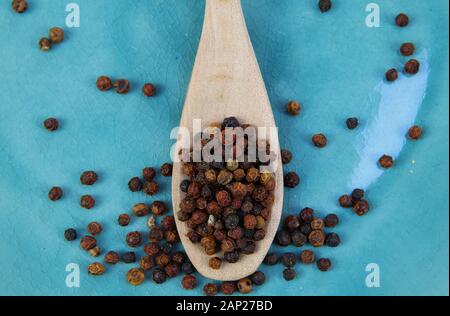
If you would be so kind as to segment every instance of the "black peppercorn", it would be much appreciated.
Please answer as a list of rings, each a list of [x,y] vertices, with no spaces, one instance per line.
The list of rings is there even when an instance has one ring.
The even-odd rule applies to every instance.
[[[411,59],[406,63],[404,67],[404,71],[405,73],[410,75],[414,75],[418,73],[420,69],[420,63],[419,61],[415,59]]]
[[[326,258],[322,258],[317,261],[317,266],[320,271],[325,272],[330,270],[332,265],[331,260]]]
[[[49,191],[48,196],[48,198],[52,201],[57,201],[61,199],[63,195],[63,190],[59,187],[54,187]]]
[[[319,8],[322,13],[328,12],[332,7],[332,1],[330,0],[320,0],[319,3]]]
[[[188,262],[184,262],[181,267],[182,272],[186,274],[191,274],[195,273],[196,270],[192,263],[189,260]]]
[[[142,174],[143,172],[143,177],[145,180],[150,182],[153,181],[154,177],[156,176],[156,172],[154,168],[149,167],[145,167],[147,168],[144,168]]]
[[[300,181],[300,179],[296,172],[290,172],[285,175],[284,180],[285,186],[289,188],[294,188],[299,185]]]
[[[347,128],[351,130],[352,130],[356,129],[359,125],[359,121],[358,118],[354,117],[350,118],[349,117],[346,121]]]
[[[288,230],[292,232],[300,227],[300,222],[297,216],[291,215],[289,216],[287,216],[284,223],[284,227]]]
[[[330,233],[326,235],[325,244],[329,247],[337,247],[340,245],[341,241],[339,235],[335,233]]]
[[[409,23],[409,18],[406,14],[402,13],[398,15],[395,20],[397,26],[402,27],[406,27]]]
[[[140,246],[142,242],[142,234],[139,232],[135,231],[127,234],[126,238],[126,242],[129,247],[131,247],[135,248]]]
[[[395,68],[391,68],[393,69],[390,69],[386,72],[385,77],[388,82],[393,82],[397,80],[398,78],[398,72]]]
[[[12,3],[12,7],[15,12],[20,14],[25,12],[27,10],[28,6],[28,4],[26,0],[13,0]]]
[[[118,222],[120,226],[124,227],[129,225],[130,221],[131,220],[129,215],[127,214],[120,214],[118,218]]]
[[[189,187],[191,183],[189,180],[183,180],[180,185],[180,190],[185,193],[187,193]],[[202,190],[203,192],[203,187]]]
[[[305,223],[311,223],[314,219],[314,210],[308,207],[303,209],[302,209],[299,216],[300,216],[300,219]]]
[[[69,229],[68,229],[64,232],[64,236],[67,241],[73,241],[77,239],[77,231],[75,229],[71,228]]]
[[[85,195],[80,198],[80,206],[83,208],[88,209],[88,210],[93,208],[94,207],[96,202],[94,198],[92,196],[88,195]]]
[[[282,264],[286,267],[290,268],[294,266],[295,266],[296,262],[296,258],[295,254],[291,253],[286,253],[282,255],[281,260]]]
[[[364,198],[365,192],[363,189],[354,189],[351,195],[352,196],[352,200],[355,202],[360,200]]]
[[[237,118],[235,117],[229,117],[224,119],[222,125],[222,129],[229,128],[235,128],[240,126],[240,124]]]
[[[166,163],[162,165],[160,169],[161,175],[168,177],[172,176],[172,171],[173,167],[172,164],[168,163]]]
[[[281,155],[282,161],[283,164],[287,164],[291,162],[293,157],[292,153],[288,150],[285,149],[281,151]]]
[[[164,270],[158,268],[154,270],[152,275],[153,281],[157,284],[161,284],[165,282],[167,278],[167,276]]]
[[[337,215],[335,214],[330,214],[326,216],[324,220],[325,224],[325,226],[329,228],[333,228],[337,226],[339,223],[339,219]]]
[[[122,257],[122,261],[127,264],[135,263],[136,261],[136,254],[133,252],[125,252]]]
[[[239,261],[239,252],[237,251],[232,251],[230,252],[225,252],[224,255],[224,259],[229,263],[235,263]]]
[[[271,266],[273,266],[277,264],[279,260],[278,257],[278,255],[274,253],[268,253],[265,258],[264,260],[264,264]]]
[[[143,186],[143,184],[139,177],[133,177],[128,183],[129,190],[132,192],[137,192],[142,190]]]
[[[113,84],[110,78],[106,76],[101,76],[97,79],[96,84],[97,88],[101,91],[109,91],[113,86]]]
[[[283,271],[283,276],[286,281],[291,281],[295,279],[297,275],[296,271],[294,269],[288,268]]]
[[[56,131],[59,127],[59,123],[57,119],[55,118],[49,118],[45,120],[43,124],[46,129],[51,132]]]
[[[96,172],[92,171],[84,171],[80,177],[80,180],[81,184],[90,186],[96,183],[98,179],[98,176]]]
[[[293,232],[292,231],[291,236],[292,244],[297,247],[301,247],[305,245],[307,243],[308,239],[305,234],[298,230],[297,230]]]
[[[277,233],[276,238],[278,245],[285,247],[289,246],[291,243],[291,237],[289,233],[285,230],[282,230]]]
[[[249,277],[253,284],[259,286],[264,284],[266,280],[266,277],[264,273],[260,271],[257,271],[254,273]]]

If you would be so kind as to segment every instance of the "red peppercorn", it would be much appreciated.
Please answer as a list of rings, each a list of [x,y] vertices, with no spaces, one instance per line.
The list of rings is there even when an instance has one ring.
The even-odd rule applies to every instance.
[[[28,4],[26,0],[13,0],[12,3],[12,7],[15,12],[20,14],[24,13],[27,9],[28,8]]]
[[[301,263],[306,264],[312,264],[315,260],[315,255],[313,251],[309,250],[304,250],[300,255],[300,259]]]
[[[383,168],[388,169],[393,167],[394,165],[394,161],[393,157],[392,157],[388,155],[383,155],[379,160],[379,165]]]
[[[410,75],[414,75],[418,73],[420,69],[420,63],[419,61],[415,59],[411,59],[406,63],[404,67],[404,71],[405,73]]]
[[[344,195],[339,198],[339,203],[341,207],[347,208],[351,208],[353,205],[353,200],[351,196],[349,195]]]
[[[286,174],[284,178],[284,183],[286,187],[290,188],[294,188],[300,184],[300,177],[294,172],[290,172]]]
[[[332,1],[330,0],[320,0],[319,3],[319,8],[322,13],[328,12],[332,7]]]
[[[197,279],[196,277],[190,274],[184,276],[181,283],[182,283],[183,288],[187,290],[192,290],[196,288],[198,284]]]
[[[418,140],[422,137],[423,131],[423,130],[420,126],[414,125],[416,126],[411,127],[408,132],[408,135],[411,140]]]
[[[203,291],[206,296],[213,296],[217,295],[218,290],[216,285],[211,283],[209,283],[204,286]]]
[[[95,236],[99,234],[103,231],[103,228],[101,224],[97,222],[90,222],[88,226],[88,231],[91,235]]]
[[[110,91],[113,86],[112,82],[110,78],[106,76],[100,76],[97,80],[96,84],[97,88],[101,91]]]
[[[168,163],[166,163],[162,165],[160,169],[161,175],[168,177],[172,176],[172,171],[173,167],[172,164]]]
[[[154,201],[151,205],[151,210],[154,215],[159,216],[163,215],[167,210],[165,203],[161,201]]]
[[[398,15],[395,20],[397,26],[402,27],[406,27],[409,23],[409,18],[406,14],[402,13]]]
[[[124,227],[129,225],[131,219],[129,215],[127,214],[120,214],[118,218],[118,222],[120,226]]]
[[[149,181],[151,182],[146,182],[143,187],[143,192],[150,196],[156,195],[155,194],[158,192],[159,188],[159,184],[153,181]]]
[[[291,162],[293,157],[292,153],[288,150],[285,149],[281,151],[281,155],[282,161],[283,164],[287,164]]]
[[[329,228],[333,228],[337,226],[339,223],[339,219],[337,215],[335,214],[330,214],[326,216],[324,220],[325,224],[325,226]]]
[[[221,292],[225,295],[231,295],[235,293],[237,289],[235,282],[231,282],[228,281],[224,282],[223,282],[220,287]]]
[[[293,116],[296,116],[300,114],[301,110],[301,105],[299,102],[295,101],[290,101],[287,105],[286,110],[287,108],[287,113]]]
[[[51,132],[56,131],[59,127],[59,123],[57,119],[55,118],[49,118],[45,120],[43,124],[46,129]]]
[[[405,43],[401,45],[400,50],[401,55],[405,56],[409,56],[413,55],[415,51],[415,47],[413,43]]]
[[[96,247],[97,243],[96,239],[94,237],[90,236],[85,236],[81,239],[80,244],[81,248],[86,251],[88,251]]]
[[[85,195],[81,197],[80,202],[80,206],[83,208],[88,209],[88,210],[93,208],[94,207],[96,202],[94,198],[92,196],[88,195]]]
[[[154,168],[148,167],[143,169],[143,177],[146,181],[150,182],[153,181],[154,177],[156,176],[156,172]]]
[[[153,84],[149,83],[145,83],[142,88],[142,93],[143,91],[144,96],[149,97],[153,97],[156,93],[156,88]]]
[[[128,182],[128,186],[131,192],[138,192],[142,190],[143,186],[143,184],[139,177],[134,177]]]
[[[327,146],[328,141],[325,135],[323,134],[317,134],[312,137],[312,141],[314,145],[315,146],[319,148],[323,148]]]
[[[98,176],[96,172],[92,171],[84,171],[80,177],[80,180],[81,184],[90,186],[96,183],[98,179]]]
[[[393,82],[397,80],[398,78],[398,71],[394,68],[391,69],[387,71],[385,76],[387,81],[389,82]]]
[[[39,42],[39,47],[42,51],[46,52],[50,50],[52,46],[50,39],[43,37],[45,38],[41,38]]]
[[[127,234],[126,238],[126,242],[129,247],[136,248],[140,246],[142,242],[142,234],[139,232],[135,231]]]
[[[369,203],[365,200],[361,200],[357,202],[356,202],[354,206],[353,207],[354,212],[359,216],[362,216],[368,213],[370,209],[370,207]]]
[[[115,82],[114,81],[114,86],[117,93],[120,94],[127,94],[130,90],[131,88],[130,83],[128,80],[124,79],[120,79]]]
[[[105,256],[105,262],[111,264],[116,264],[120,261],[120,257],[118,253],[113,251],[109,251]]]
[[[48,198],[52,201],[57,201],[61,199],[63,195],[63,190],[59,187],[54,187],[49,191],[48,196]]]

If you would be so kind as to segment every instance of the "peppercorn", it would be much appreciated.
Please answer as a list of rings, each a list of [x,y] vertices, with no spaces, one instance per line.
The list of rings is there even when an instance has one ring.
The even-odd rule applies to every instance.
[[[168,231],[175,230],[176,228],[175,220],[174,216],[165,216],[161,221],[160,225],[163,230]]]
[[[294,188],[299,185],[300,181],[300,179],[296,172],[290,172],[285,175],[284,180],[285,186],[289,188]]]
[[[340,245],[341,241],[339,235],[335,233],[330,233],[326,235],[326,237],[325,244],[329,247],[337,247]]]
[[[420,63],[419,61],[415,59],[411,59],[406,63],[404,67],[404,71],[405,73],[410,75],[414,75],[418,73],[420,69]]]
[[[113,251],[110,251],[105,255],[104,259],[106,263],[112,264],[116,264],[120,261],[120,257],[118,253]]]
[[[301,105],[299,102],[295,101],[290,101],[287,105],[286,109],[288,114],[293,115],[291,116],[296,116],[300,114],[301,110]]]
[[[326,236],[322,230],[313,230],[309,235],[308,239],[309,239],[310,244],[315,247],[321,247],[324,245]]]
[[[112,82],[110,78],[106,76],[101,76],[97,79],[96,84],[97,88],[101,91],[107,91],[111,90],[112,86],[113,86]]]
[[[413,43],[405,43],[401,45],[400,50],[401,55],[406,56],[411,56],[413,55],[415,51],[415,47]]]
[[[123,254],[122,258],[123,262],[127,264],[134,263],[136,262],[136,254],[133,252],[127,252]]]
[[[332,7],[332,1],[330,0],[320,0],[318,5],[321,12],[322,13],[328,12]]]
[[[222,185],[225,186],[229,184],[233,179],[233,174],[227,170],[221,170],[218,175],[217,178],[217,182]]]
[[[285,218],[284,227],[288,230],[292,232],[300,227],[300,222],[297,216],[291,215]]]
[[[320,271],[325,272],[330,270],[332,265],[330,259],[326,258],[322,258],[317,261],[317,266]]]
[[[131,88],[130,83],[128,80],[124,79],[120,79],[116,81],[115,81],[113,85],[114,86],[117,93],[120,94],[127,94],[130,90]]]
[[[88,210],[93,208],[94,207],[96,202],[94,198],[90,195],[83,195],[80,199],[80,206],[83,208],[88,209]]]
[[[75,229],[71,228],[70,228],[66,230],[65,229],[64,236],[67,241],[73,241],[77,239],[77,231]]]
[[[351,196],[349,195],[344,195],[339,198],[339,203],[341,207],[346,208],[351,208],[353,205],[353,200]]]
[[[174,263],[169,263],[169,264],[165,266],[164,270],[167,276],[167,277],[172,278],[176,277],[179,273],[180,270],[179,269],[178,265]]]
[[[194,176],[196,169],[194,164],[192,163],[183,163],[182,167],[182,171],[185,175],[190,177]]]
[[[251,230],[256,228],[257,222],[256,216],[250,214],[246,214],[244,218],[244,227],[247,229]]]
[[[95,236],[101,233],[103,229],[102,225],[100,223],[96,222],[92,222],[88,224],[88,228],[87,229],[90,234],[94,236]]]
[[[239,261],[239,256],[240,258],[239,252],[235,250],[235,251],[228,252],[224,252],[224,259],[229,263],[235,263]]]
[[[314,145],[315,146],[319,148],[323,148],[327,146],[328,141],[325,135],[323,134],[317,134],[312,136],[312,141]]]
[[[43,37],[45,38],[41,38],[39,42],[39,46],[40,50],[44,51],[48,51],[50,50],[52,45],[51,46],[51,41],[47,38]]]
[[[189,274],[184,276],[181,283],[183,288],[187,290],[192,290],[196,288],[198,284],[197,279],[195,276]]]
[[[310,223],[312,229],[315,230],[322,230],[324,228],[325,224],[323,220],[321,219],[314,219],[311,223],[311,225]]]
[[[300,259],[301,263],[306,264],[312,264],[315,260],[315,255],[313,251],[309,250],[304,250],[300,255]]]
[[[160,169],[161,175],[168,177],[172,176],[173,165],[169,163],[166,163],[162,165]]]
[[[85,236],[81,239],[80,244],[81,248],[86,251],[88,251],[96,247],[97,243],[96,239],[94,237],[90,236]]]
[[[152,242],[150,243],[145,245],[144,247],[144,251],[147,255],[152,256],[152,257],[157,255],[160,251],[161,250],[160,245],[156,242]]]
[[[51,40],[52,44],[57,44],[63,41],[64,39],[64,31],[62,28],[58,27],[54,27],[49,30],[49,39]]]
[[[155,181],[152,181],[144,183],[143,190],[147,195],[151,196],[155,195],[158,191],[159,190],[159,186],[158,183],[154,182]]]
[[[398,72],[395,68],[391,68],[393,69],[390,69],[386,72],[385,77],[388,82],[393,82],[397,80],[398,78]]]
[[[278,255],[274,253],[268,253],[265,258],[264,260],[264,264],[271,266],[273,266],[277,264],[279,260],[278,257]]]
[[[397,26],[402,27],[406,27],[409,23],[409,18],[406,14],[402,13],[398,15],[395,20]]]
[[[188,188],[191,182],[188,180],[183,180],[180,184],[180,190],[185,193],[187,193]]]
[[[220,270],[222,264],[222,260],[220,258],[216,257],[213,257],[209,259],[209,267],[215,270]]]
[[[81,184],[90,186],[96,183],[98,179],[98,175],[93,171],[84,171],[80,177],[80,180]]]
[[[240,123],[236,117],[227,117],[229,118],[225,118],[222,123],[222,129],[231,128],[235,128],[240,126]]]
[[[240,293],[245,294],[252,292],[253,288],[252,281],[248,278],[243,278],[237,282],[237,286]]]
[[[225,295],[231,295],[235,293],[237,289],[236,283],[235,282],[225,281],[220,286],[220,291]]]
[[[126,242],[129,247],[136,248],[140,246],[142,242],[142,234],[139,232],[135,231],[127,234],[126,238]]]
[[[54,187],[49,191],[48,196],[48,198],[52,201],[57,201],[61,199],[63,195],[63,190],[59,187]]]
[[[149,240],[152,242],[158,242],[163,240],[164,238],[164,234],[162,230],[158,227],[154,227],[156,228],[151,229],[149,235]]]
[[[27,9],[28,8],[28,4],[26,0],[13,0],[12,3],[12,7],[15,12],[20,14],[24,13]]]
[[[167,277],[165,271],[161,269],[158,268],[153,271],[152,277],[153,281],[157,284],[161,284],[165,282]]]
[[[118,222],[120,226],[124,227],[129,225],[131,219],[129,215],[127,214],[120,214],[118,218]]]
[[[362,201],[358,201],[353,207],[354,212],[358,215],[361,216],[362,216],[368,213],[370,209],[370,207],[369,203],[365,200],[360,200]]]
[[[139,177],[133,177],[128,183],[129,190],[132,192],[138,192],[142,190],[143,186],[143,184]]]
[[[286,253],[282,255],[281,260],[282,264],[286,267],[290,268],[294,266],[295,266],[296,262],[296,258],[295,254],[291,253]]]
[[[181,252],[178,251],[173,254],[171,260],[175,263],[179,265],[182,265],[186,258],[186,257],[185,253]]]
[[[239,182],[240,181],[245,178],[246,174],[244,169],[240,168],[234,171],[233,172],[234,180]]]
[[[190,241],[195,244],[195,243],[199,243],[201,239],[201,236],[197,233],[195,231],[191,231],[189,232],[188,232],[187,236]]]
[[[291,237],[288,231],[284,230],[280,230],[282,231],[278,231],[276,235],[276,240],[279,246],[286,247],[291,244]]]
[[[156,173],[155,169],[150,167],[146,167],[145,169],[144,167],[142,174],[143,172],[143,177],[146,181],[150,182],[153,181],[153,180],[156,175]]]
[[[307,243],[308,239],[305,234],[298,230],[296,230],[292,232],[291,235],[292,244],[297,247],[301,247],[305,245]]]
[[[142,88],[142,93],[143,91],[144,96],[149,97],[153,97],[156,93],[156,88],[153,84],[149,83],[145,83]]]
[[[204,295],[209,296],[213,296],[217,295],[218,290],[216,285],[211,283],[209,283],[204,286],[203,291]]]
[[[143,269],[135,268],[133,268],[127,272],[127,280],[130,284],[134,286],[138,286],[142,284],[145,280],[145,273]]]
[[[229,171],[233,172],[239,168],[239,162],[236,160],[229,160],[226,165],[226,167]]]
[[[97,257],[101,254],[101,250],[100,247],[97,246],[93,248],[94,249],[89,250],[89,254],[93,257]]]
[[[249,169],[248,169],[246,177],[246,179],[249,183],[253,183],[258,181],[260,177],[260,174],[258,169],[253,167]]]
[[[312,231],[311,224],[309,223],[302,223],[300,227],[300,232],[306,236],[310,236],[309,235]]]
[[[156,216],[160,216],[166,213],[167,209],[165,203],[161,201],[154,201],[151,205],[151,209],[152,213]]]
[[[251,281],[254,285],[260,286],[264,284],[266,280],[266,277],[264,273],[260,271],[257,271],[254,273],[249,277]]]
[[[347,128],[351,130],[352,130],[356,129],[359,125],[359,121],[358,118],[354,117],[350,118],[349,117],[346,121]]]
[[[382,168],[389,169],[393,167],[394,165],[394,161],[393,157],[392,157],[388,155],[383,155],[379,160],[379,164]]]
[[[193,274],[196,270],[192,263],[189,261],[185,262],[184,262],[181,267],[182,272],[186,274]]]
[[[337,226],[339,223],[339,219],[337,215],[335,214],[330,214],[326,216],[324,220],[325,224],[325,226],[329,228],[333,228]]]
[[[88,267],[88,272],[90,275],[99,276],[104,274],[106,269],[104,265],[98,262],[97,262],[90,264]]]
[[[408,132],[408,135],[411,140],[419,140],[422,136],[423,131],[421,127],[416,125],[412,127],[411,127]]]
[[[282,162],[283,164],[287,164],[291,162],[293,157],[292,152],[286,149],[283,149],[281,152],[281,156]]]
[[[301,220],[305,223],[311,223],[314,219],[314,210],[312,209],[307,207],[307,208],[302,209],[299,215]]]
[[[291,281],[295,279],[297,275],[297,274],[295,270],[291,268],[286,268],[283,272],[283,276],[286,281]]]
[[[355,202],[360,200],[364,198],[365,192],[363,189],[354,189],[351,194],[352,198],[353,201]]]
[[[168,243],[173,244],[179,241],[179,236],[177,231],[175,230],[169,230],[165,232],[165,238]]]

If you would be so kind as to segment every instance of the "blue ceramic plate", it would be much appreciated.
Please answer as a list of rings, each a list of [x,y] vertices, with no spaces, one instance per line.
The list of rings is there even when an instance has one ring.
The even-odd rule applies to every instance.
[[[331,258],[334,264],[331,272],[322,273],[312,266],[297,266],[298,278],[289,284],[281,278],[282,267],[262,267],[268,283],[252,292],[257,295],[438,295],[449,294],[448,101],[448,1],[377,0],[380,10],[380,27],[367,27],[366,22],[368,1],[335,0],[333,10],[320,14],[315,0],[244,0],[243,4],[249,29],[273,106],[283,146],[293,151],[296,159],[285,169],[298,171],[303,181],[298,188],[286,192],[284,214],[296,213],[308,205],[322,215],[334,212],[342,218],[335,231],[343,238],[341,247],[317,249],[317,256]],[[67,1],[29,0],[30,10],[21,16],[11,11],[9,1],[2,2],[0,10],[0,172],[0,294],[113,295],[201,295],[201,287],[191,292],[180,290],[180,276],[159,287],[149,281],[137,289],[128,285],[124,276],[130,265],[111,266],[103,277],[95,278],[87,276],[86,267],[93,259],[79,249],[78,242],[64,242],[63,231],[73,226],[83,233],[90,221],[97,220],[104,224],[105,231],[98,239],[103,248],[125,251],[124,234],[132,230],[145,230],[145,219],[134,220],[129,228],[120,228],[115,222],[118,214],[129,211],[134,202],[151,201],[142,195],[128,192],[126,183],[145,166],[157,166],[170,159],[170,131],[178,122],[201,31],[204,2],[195,0],[76,1],[80,8],[80,27],[67,29],[67,39],[48,53],[40,52],[36,44],[51,26],[65,26]],[[400,43],[412,41],[417,45],[416,57],[423,64],[420,73],[412,78],[402,75],[395,84],[383,82],[384,72],[391,67],[401,68],[406,59],[398,54]],[[355,187],[366,188],[372,211],[362,219],[337,205],[337,198]],[[128,96],[99,92],[95,87],[96,77],[103,74],[131,79],[133,90]],[[72,262],[81,268],[80,287],[71,288],[66,285],[66,266]],[[92,187],[82,187],[79,182],[81,172],[90,169],[100,172],[100,182]],[[284,112],[286,101],[296,99],[303,103],[303,112],[297,119]],[[99,204],[91,211],[84,211],[77,205],[81,194],[93,194]],[[416,123],[424,127],[424,137],[417,143],[404,138],[408,128]],[[140,85],[148,81],[158,83],[158,97],[147,99],[140,94]],[[396,167],[384,172],[375,165],[382,153],[396,157]],[[61,119],[61,130],[49,134],[42,127],[42,121],[51,115]],[[329,146],[319,151],[311,145],[311,135],[320,132],[329,136]],[[47,201],[47,191],[54,185],[62,186],[65,192],[63,200],[55,203]],[[393,24],[394,16],[405,11],[411,18],[410,26],[400,29]],[[346,130],[345,118],[359,116],[362,125],[355,131]],[[161,178],[163,193],[158,198],[170,203],[170,182]],[[372,271],[379,271],[380,285],[375,284]]]

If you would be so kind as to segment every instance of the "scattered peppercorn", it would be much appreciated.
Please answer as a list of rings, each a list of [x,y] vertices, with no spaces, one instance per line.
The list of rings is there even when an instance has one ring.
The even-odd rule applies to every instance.
[[[268,253],[265,258],[264,260],[264,264],[271,266],[273,266],[277,264],[279,260],[278,257],[278,255],[274,253]]]
[[[133,206],[132,209],[133,214],[137,217],[143,217],[149,214],[149,207],[144,203],[138,203]]]
[[[239,280],[237,284],[238,289],[240,293],[245,294],[252,292],[253,288],[253,286],[252,281],[248,278],[244,278],[240,280]]]
[[[136,254],[133,252],[127,252],[123,254],[122,259],[124,263],[128,264],[135,263],[136,261]]]
[[[283,164],[287,164],[291,162],[293,157],[292,152],[286,149],[285,149],[281,151],[281,155],[282,161]]]
[[[124,79],[120,79],[116,81],[115,81],[113,85],[115,89],[118,94],[127,94],[130,90],[131,88],[130,83],[128,80]]]
[[[100,256],[101,252],[101,251],[100,247],[97,246],[93,248],[94,249],[89,250],[89,253],[92,257],[96,257]]]
[[[57,119],[55,118],[49,118],[45,120],[43,124],[46,129],[51,132],[56,131],[59,127],[59,123]]]
[[[95,206],[96,202],[94,198],[92,196],[88,195],[83,195],[80,199],[80,206],[83,208],[88,209],[88,210],[93,208]]]
[[[63,190],[59,187],[54,187],[49,191],[48,196],[48,198],[52,201],[57,201],[61,199],[63,195]]]
[[[144,96],[149,97],[153,97],[156,93],[156,88],[153,84],[149,83],[145,83],[142,88],[142,93],[143,91]]]
[[[81,248],[86,251],[88,251],[96,247],[97,243],[96,239],[94,237],[90,236],[85,236],[81,239],[80,244]]]
[[[135,231],[127,234],[126,238],[126,242],[129,247],[136,248],[140,246],[142,242],[142,234],[139,232]]]
[[[419,61],[415,59],[411,59],[406,63],[404,67],[404,71],[405,73],[410,75],[414,75],[418,73],[420,69],[420,63]]]
[[[97,262],[90,264],[88,267],[88,273],[95,276],[99,276],[104,274],[106,269],[104,265],[98,262]]]
[[[387,81],[389,82],[393,82],[397,80],[398,78],[398,71],[394,68],[392,68],[387,71],[385,75]]]
[[[336,227],[339,223],[339,219],[337,215],[335,214],[330,214],[326,216],[324,220],[326,228],[332,228]]]
[[[52,43],[52,44],[56,44],[61,43],[64,39],[64,31],[62,28],[58,27],[54,27],[49,30],[49,38]]]
[[[24,13],[27,9],[28,8],[28,4],[26,0],[13,0],[12,3],[12,7],[15,12],[20,14]]]
[[[323,134],[317,134],[312,137],[312,141],[314,145],[315,146],[319,148],[323,148],[327,146],[328,141],[325,135]]]
[[[301,110],[301,105],[299,102],[295,101],[290,101],[287,105],[287,113],[293,116],[296,116],[300,114]]]
[[[166,274],[164,270],[158,268],[153,271],[152,277],[154,282],[158,284],[161,284],[165,282],[167,278]]]
[[[309,235],[308,239],[309,239],[310,244],[315,247],[321,247],[324,245],[326,236],[322,230],[313,230]]]
[[[166,163],[162,165],[160,169],[161,175],[168,177],[172,176],[172,171],[173,167],[172,164],[168,163]]]
[[[131,192],[137,192],[142,191],[143,185],[142,181],[137,177],[135,177],[129,180],[131,181],[128,182],[128,186]]]
[[[48,51],[50,50],[52,45],[51,46],[51,41],[47,38],[43,37],[45,38],[41,38],[39,42],[39,46],[40,50],[44,51]]]
[[[290,268],[294,266],[295,266],[296,262],[296,258],[295,254],[291,253],[284,253],[281,258],[282,264],[286,267]]]
[[[314,219],[314,210],[308,207],[307,207],[303,209],[302,209],[300,213],[300,219],[305,223],[311,223]]]
[[[365,200],[361,200],[357,202],[356,202],[354,206],[353,207],[354,212],[359,216],[362,216],[368,213],[370,209],[369,203]]]
[[[300,179],[297,173],[293,172],[290,172],[285,175],[284,180],[285,186],[289,188],[294,188],[300,184]]]
[[[401,45],[400,50],[401,55],[406,56],[411,56],[413,55],[415,51],[415,47],[413,43],[405,43]]]
[[[353,205],[353,200],[351,196],[349,195],[344,195],[339,198],[339,203],[341,207],[347,208],[351,208]]]
[[[408,132],[408,135],[411,140],[418,140],[422,137],[423,131],[423,130],[420,126],[414,125],[416,126],[411,127]]]
[[[75,229],[71,228],[69,229],[68,229],[64,232],[64,236],[67,241],[73,241],[77,239],[77,231]]]
[[[358,118],[354,117],[350,118],[349,117],[346,121],[347,128],[351,130],[352,130],[356,129],[359,125],[359,121]]]
[[[88,224],[88,231],[91,235],[95,236],[101,233],[103,229],[101,224],[97,222],[92,222]]]
[[[354,189],[351,194],[353,202],[358,201],[364,198],[365,194],[365,191],[362,189]]]
[[[156,195],[155,194],[158,192],[159,188],[159,184],[153,181],[149,181],[151,182],[146,182],[143,187],[143,192],[150,196]]]
[[[98,176],[96,172],[92,171],[84,171],[80,177],[80,180],[81,184],[90,186],[96,183],[98,179]]]
[[[326,237],[325,244],[329,247],[337,247],[340,245],[341,241],[339,235],[335,233],[330,233],[326,235]]]
[[[189,261],[185,262],[184,262],[181,267],[182,272],[186,274],[193,274],[196,270],[192,263]]]
[[[108,91],[112,89],[113,85],[113,84],[110,78],[106,76],[101,76],[97,79],[96,84],[97,88],[101,91]]]
[[[309,250],[304,250],[300,255],[300,259],[301,263],[306,264],[312,264],[315,260],[315,255],[313,251]]]
[[[226,117],[222,123],[222,129],[231,128],[235,128],[240,126],[240,124],[239,120],[235,117]]]
[[[190,274],[183,276],[182,282],[181,282],[184,289],[188,290],[192,290],[196,288],[198,284],[197,279],[196,277]]]
[[[332,265],[331,260],[326,258],[322,258],[317,261],[317,266],[320,271],[325,272],[330,270]]]
[[[129,225],[131,219],[129,215],[127,214],[120,214],[118,218],[118,222],[120,226],[124,227]]]
[[[282,230],[278,232],[276,236],[276,240],[279,246],[286,247],[290,245],[292,241],[291,238],[290,234],[286,230]]]
[[[160,216],[166,213],[167,209],[165,203],[161,201],[154,201],[151,205],[151,212],[156,216]]]
[[[104,259],[106,263],[112,264],[116,264],[120,261],[120,257],[118,253],[113,251],[110,251],[105,255]]]
[[[402,13],[398,15],[397,16],[395,20],[397,26],[402,27],[406,27],[409,23],[409,18],[406,14]]]
[[[330,0],[320,0],[319,3],[319,8],[322,13],[328,12],[332,7],[332,1]]]
[[[295,270],[291,268],[286,268],[283,272],[283,276],[286,281],[291,281],[295,279],[297,275],[297,274]]]
[[[203,291],[204,295],[209,296],[213,296],[217,295],[218,289],[216,285],[211,283],[209,283],[204,286]]]
[[[236,283],[234,282],[226,281],[222,283],[220,287],[220,291],[225,295],[231,295],[235,293],[237,289]]]
[[[155,168],[147,167],[143,169],[143,177],[146,181],[151,182],[155,178],[156,174]]]
[[[379,160],[379,165],[383,168],[388,169],[393,167],[394,165],[394,161],[393,157],[392,157],[388,155],[383,155]]]
[[[145,280],[145,274],[143,269],[136,268],[132,268],[134,269],[129,270],[127,274],[127,280],[130,284],[134,286],[138,286],[142,284]]]

